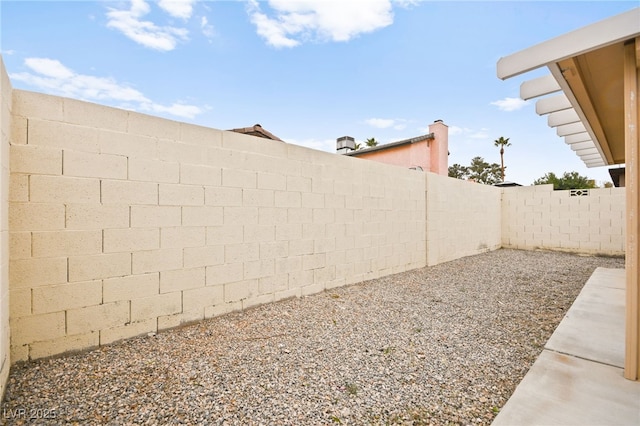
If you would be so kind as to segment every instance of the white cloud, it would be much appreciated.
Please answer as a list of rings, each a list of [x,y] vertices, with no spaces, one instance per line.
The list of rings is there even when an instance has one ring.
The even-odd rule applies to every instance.
[[[402,119],[391,119],[375,118],[365,119],[365,123],[373,127],[381,129],[390,128],[397,130],[403,130],[406,128],[408,120]]]
[[[264,38],[268,44],[276,48],[287,47],[294,47],[308,40],[316,40],[347,41],[363,33],[371,32],[390,25],[393,21],[392,7],[390,0],[346,1],[330,0],[269,0],[268,4],[275,13],[273,19],[261,11],[258,1],[254,0],[248,0],[247,9],[252,22],[256,27],[258,35]]]
[[[373,127],[384,129],[384,128],[388,128],[394,125],[395,121],[395,120],[391,119],[372,118],[365,120],[366,121],[364,122]]]
[[[484,128],[477,130],[468,128],[464,128],[456,126],[449,126],[449,136],[459,137],[458,139],[467,139],[486,140],[489,138],[488,129]]]
[[[74,73],[58,61],[45,58],[27,58],[24,64],[34,71],[46,77],[50,77],[60,79],[66,79],[72,77]]]
[[[399,6],[403,8],[410,8],[410,7],[418,5],[422,0],[392,0],[392,3]]]
[[[188,20],[192,16],[193,10],[193,5],[197,0],[159,0],[158,5],[166,12],[170,15],[174,17],[183,19]]]
[[[186,29],[169,26],[160,27],[150,21],[144,21],[140,19],[150,12],[150,6],[143,0],[131,0],[131,6],[129,10],[122,10],[110,8],[107,14],[108,20],[107,27],[115,29],[121,32],[126,36],[137,43],[149,48],[162,51],[169,51],[174,49],[179,41],[188,39],[188,32]]]
[[[506,98],[492,102],[489,104],[497,106],[500,110],[509,112],[518,110],[522,108],[528,104],[528,102],[523,100],[519,98],[506,97]]]
[[[15,50],[11,50],[12,49],[8,50],[1,50],[0,52],[4,55],[13,55],[15,52]]]
[[[208,20],[206,16],[202,16],[200,22],[201,30],[204,36],[210,39],[215,35],[215,32],[213,26],[208,23]]]
[[[112,78],[79,74],[70,69],[57,60],[45,58],[27,58],[24,63],[31,72],[14,73],[10,76],[12,80],[21,81],[45,92],[57,95],[90,101],[97,101],[109,103],[114,103],[118,106],[136,110],[168,114],[179,117],[191,119],[203,112],[203,108],[178,102],[168,106],[156,103],[151,100],[138,90],[125,84],[119,83]]]

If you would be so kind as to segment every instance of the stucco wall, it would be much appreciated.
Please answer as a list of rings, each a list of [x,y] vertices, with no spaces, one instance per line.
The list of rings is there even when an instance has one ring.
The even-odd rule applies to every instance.
[[[425,140],[419,142],[391,147],[379,151],[365,152],[353,157],[365,160],[378,162],[407,168],[419,166],[424,170],[429,170],[431,162],[429,144],[433,142]]]
[[[432,265],[475,254],[499,248],[501,244],[501,227],[500,223],[501,209],[501,189],[494,187],[460,180],[434,174],[428,172],[426,176],[427,246],[427,264]]]
[[[63,98],[15,90],[13,103],[14,123],[21,129],[11,148],[12,199],[10,206],[11,252],[11,355],[13,361],[42,357],[103,344],[275,300],[312,293],[425,265],[425,206],[424,173],[331,154],[279,142],[205,128]]]
[[[9,202],[10,165],[9,161],[11,125],[12,91],[10,82],[6,73],[2,57],[0,56],[0,176],[0,398],[3,397],[10,366],[9,338],[10,334],[9,319]]]
[[[525,249],[549,249],[575,252],[617,255],[625,254],[625,188],[613,188],[591,189],[586,196],[571,196],[571,191],[554,191],[552,185],[538,185],[540,186],[504,188],[502,207],[502,247]]]

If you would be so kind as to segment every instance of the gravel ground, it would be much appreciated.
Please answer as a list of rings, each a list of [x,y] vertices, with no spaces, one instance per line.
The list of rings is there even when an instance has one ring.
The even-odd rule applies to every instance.
[[[388,424],[490,424],[541,351],[543,346],[596,266],[624,268],[623,259],[504,249],[383,278],[298,299],[292,299],[228,315],[153,336],[142,337],[77,355],[20,364],[12,368],[3,408],[3,424],[231,424],[245,425]]]

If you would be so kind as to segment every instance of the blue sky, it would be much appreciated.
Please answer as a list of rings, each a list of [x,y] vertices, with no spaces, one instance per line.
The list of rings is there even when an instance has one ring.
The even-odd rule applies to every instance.
[[[383,144],[426,133],[429,123],[441,118],[449,127],[449,162],[467,165],[475,155],[499,164],[499,152],[492,142],[503,135],[513,142],[505,151],[506,179],[528,185],[547,172],[577,171],[601,183],[610,180],[606,167],[588,169],[534,110],[534,103],[518,102],[520,83],[545,72],[534,72],[502,82],[495,76],[498,58],[638,6],[638,1],[436,2],[401,0],[332,0],[208,1],[198,0],[70,1],[1,1],[0,49],[14,88],[66,96],[222,129],[246,127],[257,123],[288,142],[333,152],[336,138],[347,134],[359,140],[374,137]]]

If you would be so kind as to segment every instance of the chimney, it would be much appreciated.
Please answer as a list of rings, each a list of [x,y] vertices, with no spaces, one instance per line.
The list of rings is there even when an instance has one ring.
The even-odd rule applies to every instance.
[[[433,121],[433,124],[429,125],[429,131],[434,135],[434,139],[430,145],[430,171],[433,173],[447,176],[448,172],[448,126],[440,119]]]
[[[337,139],[337,153],[341,154],[345,154],[355,150],[355,141],[353,137],[348,136],[344,136]]]

